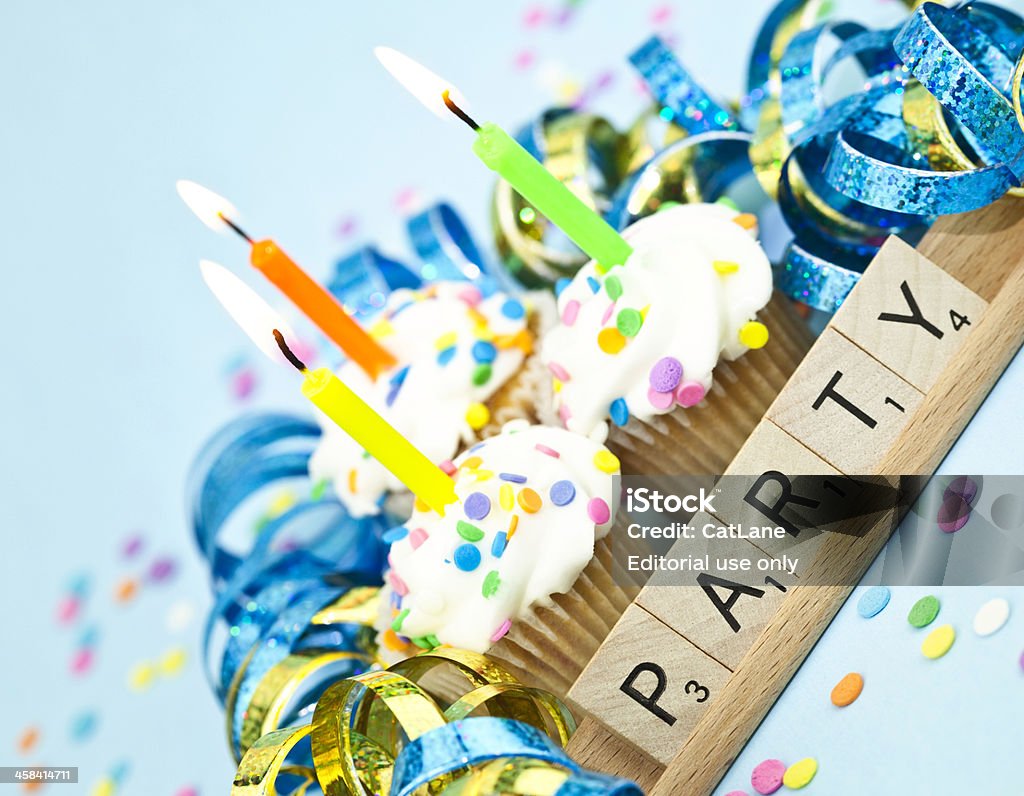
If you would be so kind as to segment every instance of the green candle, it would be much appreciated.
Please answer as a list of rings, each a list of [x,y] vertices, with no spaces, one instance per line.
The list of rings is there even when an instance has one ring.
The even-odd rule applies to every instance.
[[[496,124],[487,122],[479,126],[473,150],[483,163],[510,183],[513,188],[560,229],[605,270],[615,265],[624,264],[632,252],[630,244],[596,212],[588,206],[562,182],[555,177],[507,132]]]
[[[377,47],[374,53],[385,68],[424,104],[440,116],[453,114],[472,128],[478,135],[473,147],[475,153],[488,167],[496,172],[541,213],[556,225],[604,270],[616,265],[625,264],[633,249],[595,210],[591,209],[498,125],[491,123],[479,125],[462,109],[463,100],[453,85],[401,53],[387,47]]]

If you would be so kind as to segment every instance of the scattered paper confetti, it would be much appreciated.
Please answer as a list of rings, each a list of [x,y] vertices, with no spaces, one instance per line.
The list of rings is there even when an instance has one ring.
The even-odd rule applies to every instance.
[[[664,3],[656,6],[651,10],[650,19],[651,23],[656,26],[660,26],[665,24],[670,21],[673,13],[672,5]]]
[[[128,675],[128,684],[131,689],[137,691],[143,691],[150,687],[153,681],[155,674],[154,666],[147,662],[141,662],[132,667]]]
[[[98,725],[98,714],[93,709],[87,709],[75,715],[72,719],[69,730],[69,734],[72,740],[79,743],[86,741],[94,734]]]
[[[71,658],[70,667],[71,673],[77,676],[87,674],[91,669],[94,662],[94,656],[92,648],[84,648],[76,651]]]
[[[186,786],[176,791],[175,796],[199,796],[199,792],[197,788],[190,786]]]
[[[774,793],[782,787],[784,775],[787,767],[783,762],[777,759],[768,759],[757,765],[751,775],[751,784],[755,791],[763,796]]]
[[[172,578],[176,571],[177,566],[173,558],[167,557],[160,557],[153,561],[149,568],[147,578],[153,582],[163,582]]]
[[[860,616],[864,618],[870,618],[875,616],[881,612],[887,605],[891,597],[891,592],[887,587],[881,586],[876,586],[867,590],[861,597],[857,605],[857,610]]]
[[[28,754],[37,745],[40,735],[38,728],[34,727],[28,727],[19,735],[16,744],[17,751],[21,754]]]
[[[81,603],[78,597],[74,595],[70,595],[61,599],[57,606],[56,616],[58,623],[62,625],[68,625],[73,623],[77,618],[80,612]]]
[[[116,792],[117,786],[115,781],[110,776],[104,776],[94,784],[90,792],[90,796],[113,796]]]
[[[817,773],[817,761],[813,758],[806,758],[795,763],[786,770],[783,779],[783,783],[787,788],[794,789],[800,789],[808,785]]]
[[[181,599],[171,605],[167,612],[165,619],[165,626],[168,631],[172,633],[177,633],[186,629],[190,624],[194,615],[194,609],[191,603],[185,599]]]
[[[1010,611],[1010,606],[1007,600],[1003,598],[993,598],[980,607],[973,620],[973,628],[975,633],[980,636],[985,637],[993,634],[1003,627],[1009,617]]]
[[[355,233],[358,228],[358,220],[353,216],[344,216],[336,225],[335,230],[338,237],[345,238],[351,237]]]
[[[833,688],[831,694],[831,700],[832,704],[838,707],[846,707],[853,703],[861,694],[863,687],[863,677],[858,673],[851,672],[844,676]]]
[[[131,559],[135,557],[141,552],[145,545],[145,539],[140,533],[134,533],[125,539],[121,546],[121,556],[126,559]]]
[[[922,644],[921,650],[925,657],[932,659],[936,659],[945,655],[949,650],[953,644],[955,639],[955,631],[952,625],[947,624],[939,627],[932,631],[926,638]]]
[[[523,15],[522,21],[524,26],[529,29],[537,28],[546,21],[547,14],[546,10],[543,6],[535,5],[526,9]]]
[[[919,599],[912,607],[907,618],[908,622],[915,628],[922,628],[932,623],[939,613],[940,605],[939,600],[932,595],[928,595]]]
[[[532,50],[521,50],[513,57],[513,66],[518,70],[527,70],[535,63],[536,57]]]
[[[123,603],[129,602],[136,596],[138,589],[138,582],[131,578],[125,578],[118,582],[114,590],[114,598],[116,602]]]
[[[164,654],[159,661],[159,667],[162,674],[169,675],[175,675],[181,671],[187,661],[187,654],[185,649],[181,647],[176,647]]]

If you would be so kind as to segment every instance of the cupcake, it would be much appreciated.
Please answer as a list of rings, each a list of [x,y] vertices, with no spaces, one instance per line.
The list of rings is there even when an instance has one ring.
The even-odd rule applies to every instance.
[[[770,262],[758,243],[756,218],[720,204],[678,205],[637,221],[623,232],[635,250],[626,264],[604,271],[591,261],[558,293],[559,323],[543,337],[541,356],[553,376],[554,406],[565,428],[606,443],[622,460],[624,471],[631,474],[721,474],[797,366],[812,339],[783,296],[773,294]]]
[[[354,363],[344,363],[337,375],[432,460],[443,464],[465,447],[499,431],[502,424],[516,418],[536,419],[537,396],[550,391],[550,380],[541,361],[532,355],[535,337],[553,315],[552,301],[543,294],[530,294],[522,300],[466,282],[437,282],[419,290],[399,289],[391,293],[382,311],[367,323],[370,331],[394,356],[398,363],[373,381]],[[322,438],[309,460],[309,473],[316,482],[329,481],[342,504],[355,518],[377,514],[390,496],[409,496],[403,485],[338,426],[322,417]],[[391,504],[401,516],[407,516],[411,507]]]
[[[526,682],[563,696],[637,592],[612,556],[610,531],[617,507],[619,462],[603,445],[563,429],[512,423],[500,434],[466,451],[455,462],[455,490],[461,500],[442,517],[427,511],[416,511],[406,524],[393,532],[379,622],[381,653],[385,660],[404,657],[420,649],[446,645],[488,654]]]

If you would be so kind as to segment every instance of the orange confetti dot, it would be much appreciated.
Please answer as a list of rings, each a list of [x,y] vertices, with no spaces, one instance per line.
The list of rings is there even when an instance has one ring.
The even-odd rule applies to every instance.
[[[400,640],[394,630],[389,627],[381,636],[381,643],[388,649],[392,651],[400,651],[404,650],[406,645]]]
[[[540,510],[543,504],[541,497],[536,491],[528,487],[524,487],[517,495],[517,501],[522,509],[528,513],[535,513]]]
[[[757,228],[758,224],[758,219],[754,214],[748,213],[741,213],[733,219],[733,223],[737,224],[743,228],[748,230]]]
[[[33,726],[25,729],[19,737],[16,744],[18,752],[25,755],[32,750],[37,744],[39,737],[39,730]]]
[[[832,690],[831,695],[832,704],[838,707],[844,707],[850,705],[858,698],[862,691],[863,687],[863,677],[858,673],[849,673],[840,680]]]
[[[598,334],[597,339],[599,348],[606,353],[611,354],[617,354],[623,349],[627,341],[626,339],[616,327],[603,328]]]
[[[21,787],[24,792],[35,792],[41,789],[44,783],[44,780],[27,780],[22,782]]]
[[[127,602],[131,600],[136,596],[138,589],[138,583],[134,579],[126,578],[118,583],[115,589],[114,595],[116,602]]]

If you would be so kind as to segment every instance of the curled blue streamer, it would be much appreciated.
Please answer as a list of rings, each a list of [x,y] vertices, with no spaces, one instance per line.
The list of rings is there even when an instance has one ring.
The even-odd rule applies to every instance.
[[[397,288],[416,288],[422,284],[422,280],[402,263],[384,256],[373,246],[364,246],[339,260],[327,285],[328,290],[359,318],[370,316],[382,308],[389,293]]]

